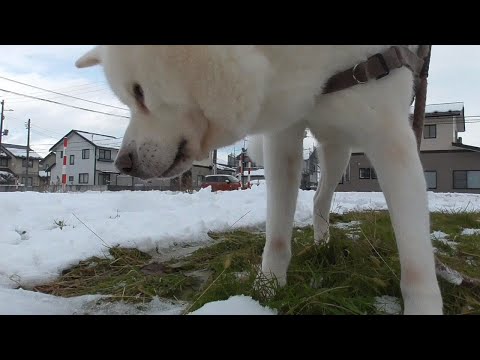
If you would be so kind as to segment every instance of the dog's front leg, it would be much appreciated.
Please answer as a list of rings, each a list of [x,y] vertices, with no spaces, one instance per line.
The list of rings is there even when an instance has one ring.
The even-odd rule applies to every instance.
[[[286,285],[287,270],[291,257],[291,240],[294,217],[301,175],[304,126],[296,126],[264,137],[264,151],[265,173],[267,188],[267,208],[266,241],[262,262],[262,272],[267,278],[274,277],[280,286]]]
[[[365,142],[363,146],[367,151],[367,155],[375,167],[380,185],[385,195],[391,217],[399,252],[401,269],[401,288],[405,307],[404,314],[442,314],[442,299],[435,272],[433,249],[430,238],[430,224],[426,184],[423,169],[417,149],[414,135],[407,121],[408,113],[403,114],[393,111],[389,112],[385,111],[386,116],[390,117],[391,122],[386,126],[371,127],[378,133],[368,137],[364,135]]]

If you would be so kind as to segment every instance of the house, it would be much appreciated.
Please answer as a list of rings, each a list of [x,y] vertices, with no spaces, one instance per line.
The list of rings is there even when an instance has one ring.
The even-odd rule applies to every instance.
[[[43,180],[43,185],[50,185],[51,173],[53,167],[56,166],[56,155],[54,152],[50,152],[47,156],[40,160],[39,165],[39,176],[41,180],[41,183]]]
[[[243,163],[243,169],[247,169],[249,165],[249,162],[252,168],[256,168],[257,166],[255,162],[251,159],[246,148],[242,148],[242,152],[238,155],[236,156],[233,154],[228,155],[228,167],[236,168],[238,173],[241,173],[240,164]]]
[[[466,131],[466,126],[463,103],[446,103],[426,106],[424,128],[420,150],[420,157],[425,173],[428,190],[436,192],[457,192],[480,193],[480,147],[464,144],[458,134]],[[338,191],[381,191],[375,170],[363,152],[354,152],[336,190]]]
[[[39,186],[40,181],[39,176],[39,161],[43,158],[29,147],[29,154],[28,169],[27,168],[27,146],[2,143],[0,150],[0,171],[11,174],[20,181],[20,183],[28,187],[34,187]],[[27,169],[29,171],[27,176]]]
[[[67,185],[85,186],[108,185],[112,187],[142,189],[146,188],[167,189],[182,189],[199,188],[205,176],[212,173],[213,153],[210,153],[208,158],[201,161],[195,161],[192,168],[180,177],[173,179],[160,179],[144,180],[126,175],[121,175],[114,165],[114,161],[118,153],[121,144],[121,140],[112,136],[77,130],[72,130],[64,136],[68,139],[66,152],[67,160],[66,167]],[[54,154],[55,164],[51,164],[50,160],[46,158],[44,163],[49,164],[48,171],[50,171],[50,185],[61,185],[64,146],[62,138],[48,150]]]
[[[317,147],[313,147],[313,150],[305,149],[303,153],[303,159],[301,181],[300,188],[304,190],[308,190],[315,189],[318,185],[318,165],[319,161]]]
[[[66,167],[67,185],[107,185],[111,183],[119,173],[114,165],[114,161],[122,141],[112,136],[94,133],[78,130],[72,130],[48,150],[56,154],[55,161],[56,165],[50,167],[51,171],[50,184],[55,185],[61,184],[64,150],[63,139],[68,138],[66,153],[67,159]]]

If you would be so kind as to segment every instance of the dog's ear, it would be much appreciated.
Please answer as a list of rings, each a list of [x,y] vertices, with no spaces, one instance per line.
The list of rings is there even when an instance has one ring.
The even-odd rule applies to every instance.
[[[78,68],[82,68],[89,67],[97,65],[101,63],[101,49],[100,45],[92,49],[82,56],[75,62],[75,66]]]
[[[189,72],[188,78],[193,96],[205,115],[212,123],[238,135],[249,128],[256,119],[264,99],[270,69],[270,65],[266,57],[253,46],[240,45],[236,46],[207,46],[192,46],[187,49],[187,66],[182,70]]]

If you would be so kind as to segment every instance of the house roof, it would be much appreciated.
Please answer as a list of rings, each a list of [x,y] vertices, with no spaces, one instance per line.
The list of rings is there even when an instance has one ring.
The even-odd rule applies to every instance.
[[[48,150],[53,151],[63,140],[66,136],[68,138],[72,133],[76,133],[76,134],[84,139],[88,142],[96,147],[111,149],[119,149],[120,147],[119,142],[120,144],[120,139],[113,136],[101,134],[78,130],[73,129],[63,137]]]
[[[51,164],[48,168],[47,168],[43,171],[50,172],[52,171],[50,170],[54,169],[52,168],[56,166],[56,163]]]
[[[470,150],[476,152],[480,152],[480,147],[472,146],[473,145],[468,145],[460,143],[452,143],[452,146],[457,147],[464,149]]]
[[[0,168],[0,174],[5,175],[10,174],[16,176],[14,172],[11,170],[7,168]]]
[[[27,146],[21,145],[2,143],[2,147],[5,153],[8,155],[19,158],[26,158],[27,156]],[[30,148],[29,149],[29,158],[32,159],[42,159],[42,157]]]
[[[425,108],[425,118],[430,118],[450,116],[459,116],[460,118],[457,123],[458,131],[463,133],[465,130],[464,103],[463,102],[453,102],[449,103],[427,104]],[[410,109],[410,114],[414,114],[414,105]]]
[[[53,152],[51,152],[41,160],[40,163],[44,163],[47,159],[48,161],[48,158],[53,157],[55,158],[56,156],[57,155]]]
[[[218,170],[227,171],[231,171],[235,172],[236,170],[234,168],[228,167],[228,166],[217,163],[216,165]]]

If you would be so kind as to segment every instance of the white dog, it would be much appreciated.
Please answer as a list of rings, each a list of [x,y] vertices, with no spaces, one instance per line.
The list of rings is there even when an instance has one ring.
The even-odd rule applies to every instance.
[[[401,285],[405,314],[442,314],[442,300],[436,276],[433,251],[429,236],[430,224],[425,180],[409,118],[413,87],[413,72],[404,67],[393,70],[389,75],[339,91],[322,95],[322,90],[331,76],[364,61],[369,57],[390,48],[386,45],[262,46],[98,46],[76,61],[77,68],[103,64],[107,80],[114,92],[131,110],[131,119],[115,164],[124,173],[143,178],[174,177],[189,169],[193,161],[204,159],[211,150],[229,145],[249,135],[254,137],[262,147],[267,186],[267,232],[262,264],[262,272],[277,279],[280,285],[286,285],[288,265],[291,259],[291,237],[302,164],[302,146],[305,128],[309,128],[322,146],[322,179],[314,199],[314,228],[316,242],[329,241],[328,221],[333,193],[349,161],[352,147],[363,149],[375,168],[391,215],[401,262]],[[417,46],[408,46],[414,52]]]

